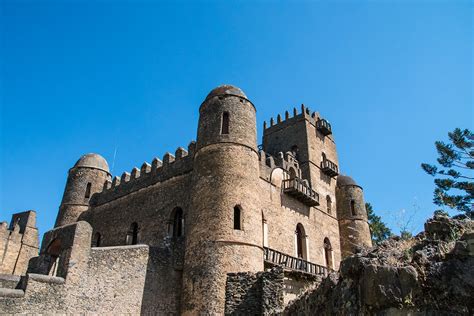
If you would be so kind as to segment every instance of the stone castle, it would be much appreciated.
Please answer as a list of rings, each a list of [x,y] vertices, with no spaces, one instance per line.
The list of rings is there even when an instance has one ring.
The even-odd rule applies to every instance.
[[[285,303],[305,289],[311,279],[339,269],[341,259],[356,252],[359,247],[372,246],[362,189],[352,178],[339,174],[336,146],[329,122],[304,106],[264,124],[262,145],[257,146],[256,107],[238,87],[223,85],[211,91],[201,105],[196,142],[191,142],[186,149],[179,147],[174,154],[166,153],[161,161],[157,158],[119,176],[112,177],[106,160],[97,154],[83,155],[70,170],[54,229],[46,232],[39,248],[34,211],[15,214],[9,227],[4,222],[0,227],[0,313],[32,313],[43,312],[84,313],[181,314],[185,315],[230,313],[230,305],[246,301],[234,291],[242,291],[242,286],[233,284],[243,272],[261,277],[267,269],[276,266],[283,268],[283,295],[275,299]],[[248,287],[266,294],[271,286],[255,277]]]

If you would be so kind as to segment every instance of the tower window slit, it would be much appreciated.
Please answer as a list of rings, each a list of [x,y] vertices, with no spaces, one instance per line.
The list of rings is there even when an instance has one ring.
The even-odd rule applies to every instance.
[[[228,112],[224,112],[222,116],[222,123],[221,130],[221,134],[229,134],[229,114]]]
[[[86,187],[85,198],[90,198],[91,190],[91,183],[89,183],[91,182],[87,183]]]
[[[239,206],[235,206],[234,209],[234,229],[239,230],[243,229],[242,228],[241,221],[242,213],[241,215],[241,210]]]
[[[356,201],[352,200],[350,202],[351,215],[354,216],[356,215],[355,206],[355,202]]]

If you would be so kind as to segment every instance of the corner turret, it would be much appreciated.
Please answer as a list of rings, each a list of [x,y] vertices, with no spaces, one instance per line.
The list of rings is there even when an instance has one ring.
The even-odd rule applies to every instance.
[[[224,315],[224,304],[226,277],[228,272],[263,271],[263,242],[262,219],[258,201],[259,158],[256,139],[256,109],[239,88],[227,84],[212,90],[201,105],[193,175],[193,181],[186,230],[186,248],[183,279],[182,315],[207,314],[205,315]]]
[[[55,227],[66,225],[76,222],[81,214],[89,208],[89,203],[90,199],[94,193],[103,191],[105,181],[110,181],[111,177],[108,165],[105,159],[101,155],[90,153],[81,157],[69,171],[68,178],[56,221]]]
[[[372,245],[370,232],[368,222],[367,211],[366,211],[362,187],[357,184],[351,177],[340,175],[337,179],[336,195],[337,203],[337,215],[339,223],[341,244],[341,254],[343,258],[355,254],[358,247],[371,247]]]

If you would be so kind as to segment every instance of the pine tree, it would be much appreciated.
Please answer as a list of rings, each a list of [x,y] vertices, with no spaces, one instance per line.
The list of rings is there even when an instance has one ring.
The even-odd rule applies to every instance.
[[[472,218],[474,214],[473,206],[474,196],[474,176],[473,172],[474,168],[474,134],[468,129],[461,130],[457,128],[452,132],[448,133],[450,143],[445,143],[441,141],[436,141],[435,144],[439,157],[437,158],[438,166],[425,163],[421,164],[422,169],[430,175],[437,178],[433,179],[436,186],[434,192],[434,197],[433,201],[436,205],[448,207],[459,211]]]
[[[372,241],[375,244],[377,244],[391,236],[392,234],[391,230],[382,221],[380,216],[375,215],[372,205],[369,203],[365,204],[368,217],[369,225]]]

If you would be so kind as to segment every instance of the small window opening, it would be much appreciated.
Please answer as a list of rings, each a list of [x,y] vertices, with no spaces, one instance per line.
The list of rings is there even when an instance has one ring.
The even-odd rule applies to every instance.
[[[229,134],[229,114],[228,112],[224,112],[222,116],[222,123],[221,134]]]
[[[354,216],[356,215],[355,206],[355,202],[356,201],[352,200],[350,202],[351,215]]]
[[[96,232],[92,241],[92,247],[100,247],[101,243],[101,234],[98,232]]]
[[[331,214],[332,208],[332,201],[330,196],[328,194],[326,198],[327,206],[327,213],[330,214]]]
[[[321,157],[323,162],[326,161],[327,158],[325,153],[322,153]]]
[[[239,230],[243,229],[242,228],[241,217],[242,217],[241,210],[239,206],[235,206],[234,209],[234,229]]]
[[[90,198],[91,190],[91,183],[89,183],[91,182],[87,183],[85,195],[85,198]]]
[[[183,210],[179,207],[174,210],[173,223],[173,227],[172,236],[175,237],[180,237],[184,235],[184,223]]]
[[[136,245],[138,242],[138,225],[135,221],[134,223],[132,223],[129,230],[127,234],[126,244],[129,245]]]

